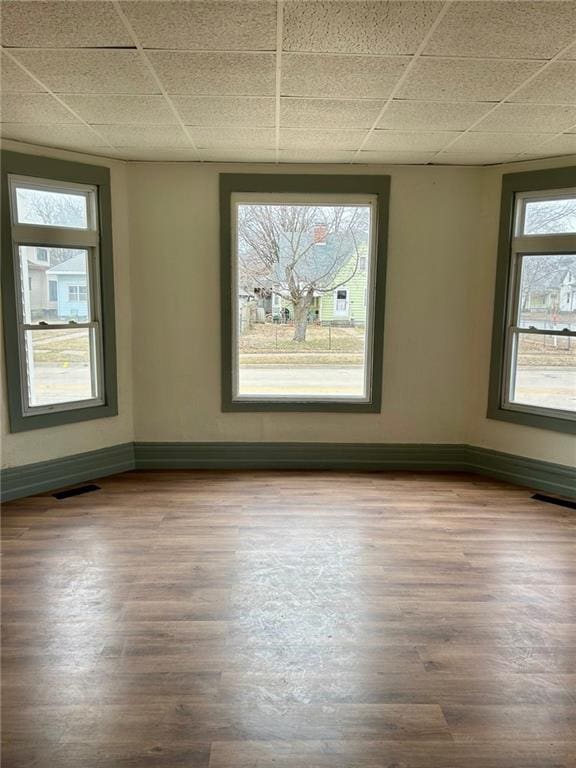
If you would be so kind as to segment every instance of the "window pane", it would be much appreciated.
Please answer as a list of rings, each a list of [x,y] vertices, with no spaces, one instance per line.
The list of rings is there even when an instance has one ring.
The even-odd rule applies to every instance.
[[[524,234],[559,234],[576,232],[576,194],[571,198],[525,201],[525,208]]]
[[[365,302],[370,275],[370,241],[371,209],[369,205],[242,204],[237,207],[237,297],[236,304],[237,348],[236,397],[255,397],[259,399],[366,399],[367,335],[371,306]],[[364,270],[359,269],[362,258]]]
[[[33,246],[20,246],[19,250],[22,290],[23,314],[26,323],[49,322],[85,322],[91,319],[88,284],[89,279],[88,260],[88,252],[84,250],[57,248],[37,248]],[[46,261],[42,258],[44,254],[48,255]]]
[[[512,384],[511,401],[516,403],[563,410],[576,411],[576,339],[564,336],[524,334],[520,333],[516,347],[516,374]]]
[[[544,330],[562,330],[566,328],[576,331],[576,255],[553,255],[523,255],[519,262],[521,272],[520,279],[520,290],[518,306],[518,325],[522,327],[532,327]]]
[[[59,192],[38,188],[16,187],[16,196],[17,218],[18,223],[64,227],[69,228],[86,229],[88,225],[87,198],[85,194],[76,194],[69,192]]]
[[[91,369],[91,347],[93,343],[93,332],[89,329],[64,329],[62,330],[35,330],[26,332],[26,344],[29,396],[30,406],[40,406],[89,399],[96,396],[93,391]]]

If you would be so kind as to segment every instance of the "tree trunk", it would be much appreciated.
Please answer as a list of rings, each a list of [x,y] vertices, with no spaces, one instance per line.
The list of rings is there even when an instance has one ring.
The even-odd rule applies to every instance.
[[[306,341],[306,336],[308,317],[308,313],[311,303],[312,298],[305,294],[297,303],[293,301],[294,311],[294,333],[293,340],[297,342],[302,342]]]

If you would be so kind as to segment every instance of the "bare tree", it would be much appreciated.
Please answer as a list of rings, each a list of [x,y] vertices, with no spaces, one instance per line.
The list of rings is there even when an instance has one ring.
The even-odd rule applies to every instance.
[[[38,194],[37,190],[29,190],[21,187],[18,191],[18,206],[20,214],[27,220],[36,223],[83,228],[85,224],[85,199],[79,195],[73,195],[49,193]],[[83,252],[77,249],[48,248],[50,266],[55,266]]]
[[[305,342],[309,310],[315,296],[330,292],[347,283],[357,272],[361,246],[366,243],[369,229],[369,208],[362,206],[321,206],[294,204],[277,205],[244,204],[239,206],[238,243],[241,282],[252,288],[258,288],[266,295],[277,294],[291,302],[294,310],[294,341]]]

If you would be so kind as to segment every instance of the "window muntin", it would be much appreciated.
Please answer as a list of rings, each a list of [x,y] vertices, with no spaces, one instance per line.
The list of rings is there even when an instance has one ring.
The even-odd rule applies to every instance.
[[[502,408],[550,416],[572,420],[576,418],[576,239],[572,233],[576,231],[576,189],[545,192],[517,194],[515,200],[515,233],[512,239],[503,389]]]
[[[245,194],[232,194],[233,338],[233,402],[369,402],[372,363],[375,265],[374,230],[375,196],[361,195]],[[365,258],[365,272],[359,270],[360,258]],[[336,299],[339,290],[343,298]]]
[[[104,404],[103,381],[103,348],[100,297],[99,236],[97,216],[97,188],[89,185],[69,184],[9,175],[10,205],[15,274],[18,346],[20,359],[22,415],[26,416],[100,405]],[[76,301],[70,301],[71,295],[67,285],[71,282],[76,286]],[[43,251],[49,255],[46,262],[41,257]]]

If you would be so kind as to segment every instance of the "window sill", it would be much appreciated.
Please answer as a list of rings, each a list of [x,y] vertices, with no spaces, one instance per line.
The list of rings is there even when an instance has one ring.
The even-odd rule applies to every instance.
[[[553,416],[549,416],[527,412],[519,410],[506,409],[499,407],[489,407],[487,414],[487,418],[518,424],[525,426],[566,433],[571,434],[576,434],[576,421]]]
[[[12,414],[10,420],[10,431],[14,433],[52,427],[91,420],[112,417],[118,415],[118,409],[116,405],[108,404],[48,413],[26,416],[18,414]]]

